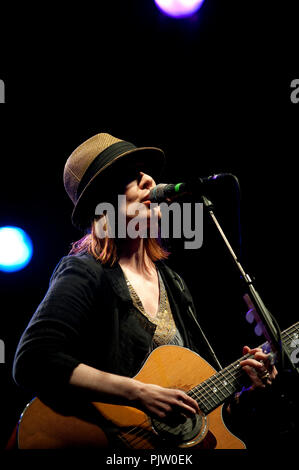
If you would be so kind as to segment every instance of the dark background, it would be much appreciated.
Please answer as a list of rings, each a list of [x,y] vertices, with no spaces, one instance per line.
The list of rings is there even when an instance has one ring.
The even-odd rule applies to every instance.
[[[247,271],[254,276],[259,293],[284,330],[297,320],[297,174],[299,106],[290,101],[290,82],[298,76],[298,9],[295,2],[251,2],[206,0],[199,12],[192,18],[177,20],[162,15],[151,0],[143,1],[84,3],[64,11],[61,6],[19,7],[17,12],[7,12],[6,19],[9,27],[2,31],[1,74],[6,86],[6,103],[0,107],[1,189],[0,225],[17,225],[28,231],[34,243],[34,256],[28,267],[17,273],[1,274],[1,313],[0,336],[5,342],[6,362],[0,365],[1,395],[1,446],[6,442],[22,410],[31,397],[16,387],[11,376],[12,361],[19,338],[47,289],[50,276],[59,259],[69,251],[71,242],[82,236],[70,223],[72,204],[64,191],[62,176],[65,160],[78,144],[99,132],[106,132],[140,146],[147,145],[160,147],[165,151],[168,163],[161,182],[183,181],[194,175],[203,176],[219,172],[231,172],[237,176],[241,184],[242,261]],[[243,344],[257,345],[261,343],[245,320],[246,306],[242,299],[244,289],[232,261],[212,223],[205,214],[203,244],[199,250],[183,250],[182,243],[174,241],[169,262],[185,279],[194,297],[200,322],[224,366],[241,356]],[[236,192],[232,181],[227,180],[218,184],[212,195],[216,214],[234,247],[238,250]]]

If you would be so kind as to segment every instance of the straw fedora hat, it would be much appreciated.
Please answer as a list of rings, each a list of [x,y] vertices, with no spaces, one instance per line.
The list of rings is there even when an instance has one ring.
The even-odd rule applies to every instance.
[[[149,174],[155,179],[161,174],[165,161],[164,152],[160,149],[153,147],[137,147],[132,143],[116,138],[109,134],[105,133],[99,133],[85,141],[74,150],[67,160],[64,169],[64,186],[67,193],[74,204],[74,208],[72,214],[72,221],[75,226],[82,230],[86,229],[90,224],[93,217],[96,205],[100,202],[105,202],[113,192],[113,184],[129,167]]]

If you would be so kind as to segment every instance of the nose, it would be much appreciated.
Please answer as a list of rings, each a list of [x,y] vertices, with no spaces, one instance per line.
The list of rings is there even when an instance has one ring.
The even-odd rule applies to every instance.
[[[140,176],[139,187],[141,189],[151,189],[155,186],[155,182],[152,177],[142,172],[140,172]]]

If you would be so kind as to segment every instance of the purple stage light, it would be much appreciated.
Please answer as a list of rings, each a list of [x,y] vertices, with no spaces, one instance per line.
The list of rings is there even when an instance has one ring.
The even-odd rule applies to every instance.
[[[204,0],[155,0],[157,7],[164,13],[169,16],[180,18],[192,15],[200,8]]]

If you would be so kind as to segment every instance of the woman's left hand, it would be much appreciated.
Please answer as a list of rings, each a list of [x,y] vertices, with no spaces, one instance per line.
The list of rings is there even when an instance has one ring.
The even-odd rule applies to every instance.
[[[250,349],[248,346],[244,346],[243,350],[243,354],[249,354],[254,356],[254,357],[246,359],[240,362],[240,364],[243,369],[248,375],[251,380],[252,384],[250,388],[253,390],[257,388],[264,388],[268,385],[271,385],[273,380],[276,376],[278,372],[273,362],[273,355],[264,353],[261,348]]]

